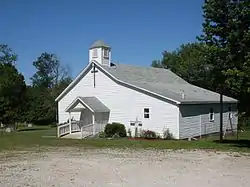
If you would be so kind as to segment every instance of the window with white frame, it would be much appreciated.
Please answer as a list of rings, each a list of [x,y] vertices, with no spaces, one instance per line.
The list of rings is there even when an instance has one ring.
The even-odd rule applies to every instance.
[[[108,49],[104,49],[104,58],[109,58],[109,50]]]
[[[93,58],[97,58],[98,57],[98,53],[97,49],[93,49]]]
[[[209,121],[214,121],[214,112],[213,108],[210,108],[209,115]]]
[[[144,108],[144,118],[149,118],[149,108]]]

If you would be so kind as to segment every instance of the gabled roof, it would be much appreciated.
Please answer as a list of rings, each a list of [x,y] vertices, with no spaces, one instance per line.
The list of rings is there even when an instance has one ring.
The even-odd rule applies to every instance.
[[[118,83],[143,92],[148,93],[159,98],[166,99],[177,104],[187,104],[210,103],[219,103],[220,98],[219,94],[196,86],[190,84],[178,76],[168,69],[136,66],[132,65],[118,64],[111,66],[103,66],[95,62],[91,62],[95,64],[109,76]],[[88,68],[90,68],[91,63],[89,63],[87,67],[77,77],[57,98],[56,101],[58,100],[74,86],[84,75]],[[228,102],[233,103],[237,102],[237,100],[227,96],[223,96],[223,102]]]
[[[153,92],[184,104],[185,103],[215,103],[220,101],[220,96],[218,93],[205,89],[190,84],[186,81],[172,72],[172,71],[168,69],[136,66],[132,65],[118,64],[112,67],[106,66],[102,66],[103,70],[104,69],[118,79],[122,81]],[[238,101],[230,97],[224,96],[223,99],[224,102],[236,102]]]
[[[79,107],[77,110],[74,110],[76,106],[77,106],[79,102],[80,103],[84,106],[86,106],[81,109],[84,109],[86,107],[93,112],[109,112],[110,110],[99,100],[95,97],[82,97],[78,96],[66,109],[65,111],[67,112],[74,111],[79,111]]]

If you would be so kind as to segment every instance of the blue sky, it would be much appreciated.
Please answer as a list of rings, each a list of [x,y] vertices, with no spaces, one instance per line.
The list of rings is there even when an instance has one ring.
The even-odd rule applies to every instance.
[[[9,45],[18,55],[17,69],[23,73],[28,83],[30,77],[34,74],[35,70],[31,63],[43,52],[48,52],[55,53],[60,59],[63,64],[69,64],[73,78],[85,67],[88,62],[88,48],[95,40],[102,39],[112,47],[112,59],[120,63],[150,66],[152,60],[161,58],[161,53],[165,50],[171,51],[177,48],[184,43],[195,41],[197,35],[201,34],[202,14],[202,8],[203,0],[150,0],[146,1],[138,0],[129,0],[125,1],[119,0],[96,0],[94,1],[82,0],[0,0],[0,43]]]

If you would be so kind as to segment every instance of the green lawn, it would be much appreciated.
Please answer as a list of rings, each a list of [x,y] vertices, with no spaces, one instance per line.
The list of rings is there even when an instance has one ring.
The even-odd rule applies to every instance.
[[[250,131],[239,133],[239,141],[234,137],[229,137],[223,142],[215,142],[215,137],[211,138],[208,138],[196,141],[191,141],[177,140],[173,141],[165,140],[137,140],[119,139],[115,140],[99,139],[88,139],[80,140],[66,139],[62,139],[56,138],[56,128],[53,128],[46,126],[43,127],[35,127],[31,128],[21,129],[17,132],[11,133],[6,133],[0,132],[0,151],[9,150],[20,150],[27,149],[31,148],[35,150],[40,150],[44,148],[53,147],[60,147],[64,146],[73,147],[100,148],[145,148],[168,149],[211,149],[225,151],[231,151],[250,152]]]

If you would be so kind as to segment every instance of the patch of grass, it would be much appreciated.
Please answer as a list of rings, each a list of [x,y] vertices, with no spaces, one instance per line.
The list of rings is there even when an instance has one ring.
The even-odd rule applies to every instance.
[[[239,140],[233,139],[229,139],[222,142],[215,141],[215,137],[196,141],[176,140],[128,140],[127,138],[111,140],[103,139],[85,139],[81,140],[71,139],[56,138],[56,127],[42,126],[44,127],[34,127],[30,128],[22,129],[16,132],[10,133],[4,133],[0,134],[0,151],[11,150],[22,150],[31,148],[34,149],[39,150],[45,147],[74,147],[97,148],[143,148],[166,149],[208,149],[224,151],[231,151],[250,152],[250,145],[249,147],[250,139],[250,131],[240,133]],[[218,136],[216,139],[218,140]],[[44,138],[49,137],[51,138]]]

